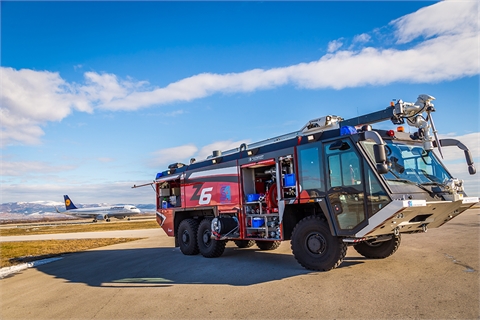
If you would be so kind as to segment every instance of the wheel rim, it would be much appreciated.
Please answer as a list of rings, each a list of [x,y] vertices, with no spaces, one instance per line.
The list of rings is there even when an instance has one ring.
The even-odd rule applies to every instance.
[[[206,230],[205,230],[202,237],[203,242],[207,247],[210,246],[211,242],[211,235],[210,231]]]
[[[182,242],[187,245],[189,243],[190,239],[190,237],[187,231],[184,231],[182,235]]]
[[[306,239],[306,246],[309,252],[313,253],[314,254],[323,254],[326,250],[327,246],[327,242],[324,236],[318,233],[311,233]]]

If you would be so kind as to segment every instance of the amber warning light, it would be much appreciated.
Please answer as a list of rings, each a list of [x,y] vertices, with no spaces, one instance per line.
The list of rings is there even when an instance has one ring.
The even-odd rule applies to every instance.
[[[398,128],[397,126],[397,132],[404,132],[404,127],[403,126],[399,126]]]

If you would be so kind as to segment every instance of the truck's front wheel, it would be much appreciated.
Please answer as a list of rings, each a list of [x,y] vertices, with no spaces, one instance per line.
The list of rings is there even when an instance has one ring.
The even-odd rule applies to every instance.
[[[184,219],[180,224],[178,228],[177,237],[177,241],[179,245],[181,252],[186,255],[195,255],[199,253],[199,249],[197,243],[197,231],[199,226],[197,221],[193,219]]]
[[[205,257],[210,258],[218,257],[222,255],[225,249],[226,244],[226,240],[219,240],[211,239],[212,232],[211,231],[211,220],[207,218],[201,221],[198,230],[197,238],[199,250],[201,254]]]
[[[342,262],[346,254],[347,246],[340,238],[336,237],[331,234],[327,223],[318,216],[308,216],[297,223],[292,234],[291,247],[295,258],[301,265],[307,269],[319,271],[327,271],[338,267]]]
[[[361,242],[355,245],[354,244],[354,248],[358,253],[367,258],[374,259],[382,259],[390,256],[397,251],[401,241],[400,233],[398,236],[393,235],[391,239],[386,241],[378,242],[367,241]]]

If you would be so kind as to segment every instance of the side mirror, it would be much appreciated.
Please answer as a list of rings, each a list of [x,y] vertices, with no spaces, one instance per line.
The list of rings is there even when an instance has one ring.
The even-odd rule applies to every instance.
[[[473,164],[468,166],[468,170],[470,175],[474,175],[476,173],[476,169]]]
[[[475,168],[472,156],[469,150],[464,150],[464,152],[466,160],[468,166],[468,170],[470,175],[474,175],[476,172],[476,168]]]
[[[441,139],[440,141],[439,139],[439,143],[442,147],[451,146],[456,146],[459,148],[464,151],[466,161],[468,166],[468,170],[470,175],[474,175],[476,172],[472,156],[468,148],[463,144],[459,141],[455,139]]]
[[[374,144],[373,146],[374,156],[376,164],[376,169],[377,173],[381,174],[385,174],[389,172],[388,167],[386,163],[386,156],[385,145],[383,144]]]
[[[376,169],[377,173],[382,174],[388,173],[388,166],[386,162],[387,161],[386,154],[386,148],[385,150],[386,145],[381,137],[377,132],[373,131],[366,131],[361,134],[360,140],[368,140],[368,139],[372,140],[376,143],[374,145],[373,143],[374,158],[376,165]]]
[[[377,173],[381,174],[385,174],[389,172],[387,164],[383,163],[377,163],[376,165],[376,169]]]
[[[381,144],[374,144],[373,146],[374,156],[376,163],[379,163],[386,162],[386,158],[385,145]]]

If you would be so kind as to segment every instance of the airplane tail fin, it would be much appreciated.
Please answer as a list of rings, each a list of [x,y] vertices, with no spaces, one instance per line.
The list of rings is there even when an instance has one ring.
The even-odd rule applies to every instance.
[[[70,199],[68,195],[64,195],[64,199],[66,210],[77,209],[77,208]]]

